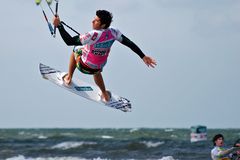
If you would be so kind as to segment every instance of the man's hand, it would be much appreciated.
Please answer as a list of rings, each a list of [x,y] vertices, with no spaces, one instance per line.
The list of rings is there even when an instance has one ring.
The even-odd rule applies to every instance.
[[[60,23],[60,18],[58,16],[54,16],[53,21],[53,25],[56,27],[58,27]]]
[[[153,69],[157,64],[156,61],[152,58],[148,56],[144,56],[143,59],[144,63],[149,67],[150,65]]]

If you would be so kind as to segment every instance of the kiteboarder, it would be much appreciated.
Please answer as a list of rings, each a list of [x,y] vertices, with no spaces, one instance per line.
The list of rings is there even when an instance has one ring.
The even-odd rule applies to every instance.
[[[72,78],[75,68],[77,68],[82,72],[86,74],[92,74],[95,82],[100,89],[102,93],[101,97],[104,102],[108,102],[110,99],[110,93],[106,90],[103,78],[101,73],[107,61],[110,51],[112,45],[115,40],[119,41],[122,44],[128,47],[140,57],[147,66],[154,68],[157,64],[155,60],[151,57],[144,54],[140,48],[132,41],[124,35],[117,29],[110,26],[112,19],[112,15],[109,11],[103,10],[97,10],[94,18],[92,22],[92,26],[93,30],[81,35],[71,36],[65,29],[62,22],[60,20],[59,16],[55,16],[53,20],[53,25],[58,28],[61,36],[65,43],[70,46],[74,46],[73,51],[70,57],[69,67],[67,75],[62,78],[67,86],[71,83]],[[123,61],[119,63],[124,63]]]

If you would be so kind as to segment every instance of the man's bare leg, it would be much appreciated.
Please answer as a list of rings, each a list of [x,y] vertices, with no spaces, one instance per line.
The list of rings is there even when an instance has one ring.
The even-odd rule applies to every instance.
[[[69,85],[71,83],[72,77],[76,67],[76,61],[74,55],[74,53],[72,53],[70,57],[69,68],[68,73],[63,79],[65,83],[65,84]]]
[[[94,79],[95,82],[100,89],[102,93],[102,95],[101,95],[105,102],[108,102],[110,100],[110,96],[108,90],[107,92],[105,86],[101,72],[98,73],[93,75]]]

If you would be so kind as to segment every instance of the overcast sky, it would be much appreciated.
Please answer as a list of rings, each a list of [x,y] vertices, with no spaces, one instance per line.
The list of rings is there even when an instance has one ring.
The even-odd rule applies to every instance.
[[[112,12],[114,16],[112,26],[116,27],[125,35],[135,42],[146,54],[155,58],[158,64],[155,69],[147,68],[140,58],[129,49],[117,42],[113,45],[112,50],[103,74],[107,88],[112,91],[131,100],[133,108],[132,112],[126,113],[103,106],[75,95],[43,79],[38,68],[39,62],[67,72],[69,59],[72,48],[65,45],[58,33],[55,40],[50,34],[40,9],[33,0],[1,1],[0,12],[1,23],[0,28],[0,69],[1,73],[0,88],[0,128],[15,128],[68,127],[92,128],[111,127],[122,128],[155,127],[164,128],[169,127],[188,128],[192,125],[202,124],[210,128],[239,128],[240,96],[240,0],[234,0],[150,0],[146,1],[130,0],[93,0],[89,1],[77,0],[59,0],[59,13],[61,20],[68,24],[81,33],[84,33],[91,30],[91,22],[97,9],[106,9]],[[76,70],[74,78],[93,83],[92,76],[82,74]],[[48,15],[50,22],[53,18],[44,0],[42,4]],[[51,6],[55,9],[55,3]]]

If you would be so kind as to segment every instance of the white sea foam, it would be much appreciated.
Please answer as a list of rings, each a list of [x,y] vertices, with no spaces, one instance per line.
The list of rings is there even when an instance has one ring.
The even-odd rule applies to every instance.
[[[87,160],[89,159],[78,157],[70,157],[72,156],[66,157],[43,157],[45,158],[41,157],[33,158],[29,157],[29,158],[22,156],[24,155],[20,155],[18,156],[5,159],[8,160]],[[164,157],[160,159],[157,160],[176,160],[171,156],[167,156],[165,157]],[[99,158],[94,158],[91,160],[106,160],[108,159],[104,159],[97,157]],[[135,160],[133,159],[132,159],[130,160]]]
[[[48,137],[43,135],[39,135],[38,138],[39,139],[47,139]]]
[[[158,160],[176,160],[171,156],[168,156],[164,157]]]
[[[29,132],[20,131],[19,133],[18,131],[18,135],[22,136],[33,137],[37,137],[39,139],[46,139],[49,137],[42,135],[44,134],[39,134],[35,133],[33,134]]]
[[[38,138],[39,139],[47,139],[49,137],[42,135],[44,134],[30,134],[29,136]]]
[[[63,142],[55,145],[50,148],[53,149],[60,149],[65,150],[79,147],[83,145],[95,145],[98,143],[94,142],[74,142],[70,141],[68,142]]]
[[[175,130],[171,128],[167,128],[163,131],[168,132],[173,132]]]
[[[129,131],[130,133],[135,132],[139,130],[139,128],[133,128]]]
[[[172,138],[178,138],[178,136],[176,135],[171,135]]]
[[[18,135],[24,135],[26,133],[24,131],[20,131],[19,133],[18,131]]]
[[[110,139],[114,138],[114,137],[106,135],[102,135],[101,138],[106,139]]]
[[[23,131],[21,131],[17,133],[19,134],[17,135],[24,136],[28,136],[31,137],[29,136],[33,137],[34,135],[32,133]]]
[[[42,158],[44,157],[30,158],[32,157],[28,158],[23,156],[24,155],[20,155],[18,156],[5,159],[8,160],[86,160],[85,158],[73,157],[50,157]]]
[[[60,135],[73,137],[77,135],[74,133],[70,133],[66,132],[68,133],[61,133]]]
[[[164,144],[164,142],[159,142],[145,141],[140,142],[144,144],[149,148],[154,148]]]

